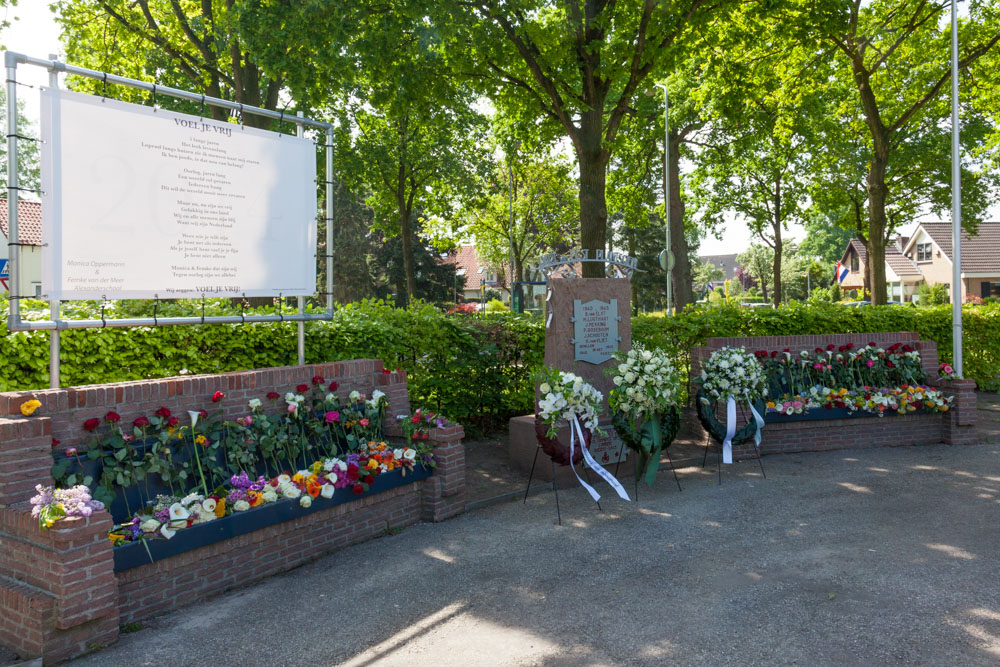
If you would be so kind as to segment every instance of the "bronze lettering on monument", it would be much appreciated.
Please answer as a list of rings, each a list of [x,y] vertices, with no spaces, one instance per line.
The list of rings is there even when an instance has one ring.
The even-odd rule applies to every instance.
[[[574,358],[578,361],[583,361],[593,364],[600,364],[612,358],[614,353],[618,348],[619,339],[618,332],[618,312],[617,299],[611,299],[610,302],[595,300],[586,301],[574,300],[574,316],[572,320],[574,327],[574,337],[572,341],[575,351]]]

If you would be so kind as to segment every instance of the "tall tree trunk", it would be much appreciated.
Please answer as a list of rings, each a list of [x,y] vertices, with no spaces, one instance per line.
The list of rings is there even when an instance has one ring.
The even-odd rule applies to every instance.
[[[637,315],[639,311],[638,294],[638,288],[635,281],[630,281],[630,299],[632,307],[631,311],[633,315]],[[635,257],[636,249],[635,230],[628,232],[627,241],[628,255],[631,257]]]
[[[867,188],[869,199],[869,221],[867,269],[870,277],[869,287],[872,305],[886,305],[885,249],[886,227],[887,223],[885,209],[888,190],[885,181],[885,177],[888,158],[888,142],[876,142],[873,157],[867,179]]]
[[[773,301],[775,308],[780,305],[782,298],[782,288],[781,275],[783,244],[781,232],[782,228],[782,206],[781,181],[779,176],[775,181],[774,217],[772,221],[773,245],[774,254],[772,267],[773,277]]]
[[[416,284],[412,240],[411,221],[410,223],[411,212],[406,205],[405,199],[399,194],[398,201],[398,206],[401,226],[400,231],[401,235],[404,267],[405,280],[407,296],[407,303],[411,302],[415,296],[416,288]]]
[[[780,305],[782,298],[782,294],[781,271],[783,243],[781,236],[780,224],[774,224],[774,256],[772,268],[773,274],[773,303],[776,308]]]
[[[606,246],[607,222],[606,191],[606,171],[608,156],[602,147],[603,127],[603,98],[600,106],[582,113],[580,132],[576,148],[580,172],[579,196],[580,202],[580,231],[582,248],[589,251],[590,258],[595,258],[597,250],[604,250]],[[597,262],[585,262],[582,268],[582,275],[586,278],[599,278],[605,276],[605,266]]]
[[[670,159],[668,167],[670,182],[671,247],[675,260],[672,276],[673,299],[676,311],[680,311],[687,305],[694,302],[692,273],[687,240],[685,234],[685,205],[681,196],[680,181],[680,160],[679,149],[680,141],[678,135],[676,132],[670,134]]]

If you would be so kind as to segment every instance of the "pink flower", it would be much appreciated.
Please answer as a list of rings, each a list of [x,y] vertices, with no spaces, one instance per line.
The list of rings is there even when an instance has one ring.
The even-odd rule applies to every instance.
[[[823,364],[817,362],[813,364],[813,368],[816,370],[822,370],[823,368]]]
[[[340,416],[338,411],[330,411],[325,414],[325,422],[329,424],[339,421]]]
[[[66,456],[69,457],[74,457],[78,456],[78,452],[77,448],[73,447],[69,447],[65,452]]]
[[[867,367],[871,368],[872,367],[874,366],[874,361],[872,360],[868,360],[866,363]]]
[[[289,414],[295,414],[297,411],[297,404],[293,403],[289,403],[287,407],[287,410]]]
[[[370,423],[370,419],[364,418],[359,420],[359,424],[363,427],[368,427]]]

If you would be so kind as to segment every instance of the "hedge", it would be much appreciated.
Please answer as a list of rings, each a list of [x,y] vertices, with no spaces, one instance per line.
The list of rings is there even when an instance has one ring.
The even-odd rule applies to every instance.
[[[531,376],[543,361],[544,327],[540,319],[525,315],[447,315],[423,303],[399,310],[376,300],[339,307],[332,321],[306,324],[306,359],[309,363],[366,357],[383,359],[388,367],[408,371],[412,401],[480,430],[502,429],[508,417],[531,412],[533,395]],[[213,373],[296,363],[296,324],[286,323],[118,328],[65,331],[62,336],[62,385],[67,386],[131,380],[188,373]],[[794,302],[777,309],[747,309],[729,306],[687,310],[673,318],[646,315],[633,317],[633,339],[667,351],[686,367],[689,350],[712,336],[743,336],[870,332],[902,330],[918,332],[922,338],[937,341],[942,361],[951,361],[951,306],[920,307],[900,306],[849,308],[832,304],[805,304]],[[976,380],[983,391],[1000,389],[1000,305],[964,306],[965,375]],[[0,352],[0,391],[48,387],[48,334],[44,332],[17,332],[6,336]],[[106,316],[151,315],[149,302],[123,302]],[[64,317],[99,317],[100,304],[83,303],[64,306]],[[162,304],[159,315],[200,314],[201,302]],[[206,301],[206,315],[240,312],[226,300]],[[37,317],[47,317],[43,302],[27,302]],[[0,299],[0,317],[6,318],[6,301]],[[272,308],[256,308],[253,312],[274,312]]]

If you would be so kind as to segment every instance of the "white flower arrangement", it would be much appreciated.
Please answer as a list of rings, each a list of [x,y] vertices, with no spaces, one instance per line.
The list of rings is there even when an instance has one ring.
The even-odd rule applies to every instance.
[[[615,354],[619,362],[612,378],[615,388],[611,391],[610,400],[612,408],[632,418],[648,416],[668,409],[678,404],[681,378],[680,374],[666,354],[658,350],[649,350],[636,343],[629,352]]]
[[[739,401],[751,401],[767,394],[765,370],[755,356],[744,348],[724,347],[715,351],[703,365],[701,376],[703,391],[708,398],[724,402],[731,397]]]
[[[553,438],[557,432],[557,424],[562,420],[571,420],[574,416],[578,417],[582,425],[594,433],[600,434],[599,419],[603,394],[575,373],[559,371],[555,369],[544,369],[538,378],[540,382],[540,391],[543,396],[538,405],[538,416],[544,423],[549,425],[548,436]]]

